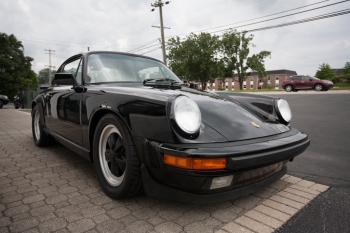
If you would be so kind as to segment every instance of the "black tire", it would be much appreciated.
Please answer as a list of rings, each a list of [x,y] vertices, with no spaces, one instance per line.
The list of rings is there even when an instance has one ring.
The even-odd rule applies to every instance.
[[[0,101],[0,110],[3,106],[3,103],[4,102]]]
[[[19,107],[19,105],[15,103],[14,104],[15,109],[18,109]]]
[[[42,109],[37,105],[32,109],[32,133],[35,145],[39,147],[43,147],[51,145],[53,145],[55,141],[53,137],[50,135],[46,134],[43,130],[43,126],[41,116],[39,111],[41,111],[38,109]]]
[[[290,85],[286,85],[285,88],[286,91],[289,92],[293,91],[293,87]]]
[[[140,162],[132,136],[124,122],[114,114],[107,114],[100,119],[95,131],[93,141],[93,160],[98,179],[102,188],[107,195],[113,198],[125,198],[137,195],[142,190],[142,182],[140,170]]]
[[[314,87],[315,91],[317,91],[318,92],[323,90],[324,88],[325,87],[321,84],[316,84]]]

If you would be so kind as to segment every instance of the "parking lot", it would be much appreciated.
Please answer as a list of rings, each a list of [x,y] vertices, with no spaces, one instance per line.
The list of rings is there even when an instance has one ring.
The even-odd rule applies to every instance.
[[[0,232],[123,232],[273,232],[279,228],[290,218],[307,205],[312,205],[314,199],[323,192],[327,190],[328,186],[318,184],[292,176],[286,175],[279,181],[264,189],[247,196],[234,200],[203,205],[195,205],[166,201],[147,197],[142,194],[132,199],[114,200],[106,196],[101,189],[95,175],[92,164],[59,144],[46,148],[37,148],[32,141],[30,113],[21,110],[7,109],[0,109],[0,116],[0,211]]]

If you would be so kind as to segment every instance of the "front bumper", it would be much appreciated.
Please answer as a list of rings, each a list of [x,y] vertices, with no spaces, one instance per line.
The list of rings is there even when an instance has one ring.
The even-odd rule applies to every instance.
[[[186,202],[191,203],[207,203],[232,199],[253,192],[274,182],[282,177],[286,172],[286,166],[287,162],[304,151],[309,146],[310,142],[306,134],[300,133],[297,129],[293,129],[288,132],[272,136],[261,138],[236,142],[204,144],[159,144],[155,142],[145,141],[147,154],[142,167],[142,174],[145,193],[150,196],[166,199]],[[200,171],[180,169],[169,166],[163,164],[163,154],[165,153],[179,156],[190,157],[197,157],[208,158],[223,157],[227,158],[227,166],[225,170],[209,171]],[[211,184],[216,177],[232,176],[232,181],[228,186],[215,189],[211,189]]]
[[[9,103],[9,99],[4,99],[2,100],[4,105],[7,105]]]

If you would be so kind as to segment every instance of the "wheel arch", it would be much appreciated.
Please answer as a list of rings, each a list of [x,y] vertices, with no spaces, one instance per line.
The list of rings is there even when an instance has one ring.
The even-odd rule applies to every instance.
[[[132,131],[131,128],[128,123],[118,112],[114,111],[111,109],[102,108],[102,109],[97,110],[92,116],[89,123],[89,134],[90,153],[90,158],[92,163],[93,161],[93,139],[97,125],[100,119],[104,116],[108,114],[112,114],[114,115],[123,121],[127,127],[131,134]]]

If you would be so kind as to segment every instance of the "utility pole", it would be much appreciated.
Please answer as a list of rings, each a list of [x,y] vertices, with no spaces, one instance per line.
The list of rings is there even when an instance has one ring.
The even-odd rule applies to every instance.
[[[52,83],[51,82],[51,68],[55,68],[55,66],[51,66],[51,54],[54,54],[55,50],[47,49],[49,50],[45,49],[44,49],[47,53],[44,54],[49,54],[49,66],[45,66],[49,68],[49,80],[48,84]]]
[[[154,3],[151,3],[151,6],[154,7],[151,11],[154,11],[156,7],[159,7],[160,17],[160,25],[161,33],[162,43],[163,61],[165,65],[167,65],[166,58],[165,42],[164,39],[164,28],[163,24],[162,7],[164,6],[164,2],[163,4],[162,0],[158,0]],[[169,4],[170,2],[171,1],[166,1],[165,4]]]

